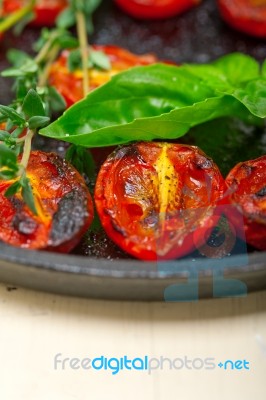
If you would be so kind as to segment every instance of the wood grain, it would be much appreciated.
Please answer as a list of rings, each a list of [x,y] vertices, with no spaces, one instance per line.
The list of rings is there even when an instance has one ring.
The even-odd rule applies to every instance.
[[[210,399],[221,400],[234,398],[248,400],[252,399],[261,400],[265,399],[266,335],[266,292],[252,293],[245,298],[216,300],[203,300],[196,303],[144,303],[99,301],[58,296],[21,289],[16,290],[0,284],[0,315],[1,319],[0,342],[0,369],[1,373],[0,398],[11,400],[25,399],[30,400],[88,400],[124,399],[131,400],[136,398],[148,400],[183,399]],[[223,371],[217,367],[213,370],[169,370],[166,365],[165,370],[153,371],[150,375],[145,371],[123,371],[113,376],[110,371],[58,370],[54,370],[54,356],[58,353],[62,353],[62,357],[79,358],[103,356],[110,357],[120,357],[126,355],[133,358],[146,356],[175,358],[187,355],[189,359],[212,357],[218,362],[228,359],[247,359],[250,363],[250,370]]]

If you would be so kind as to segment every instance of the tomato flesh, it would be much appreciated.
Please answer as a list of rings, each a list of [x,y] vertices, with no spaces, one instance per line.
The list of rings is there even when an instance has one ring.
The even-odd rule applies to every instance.
[[[110,155],[102,166],[97,179],[95,191],[95,202],[102,225],[112,240],[128,253],[138,258],[146,260],[173,259],[190,253],[194,248],[193,236],[196,228],[211,226],[211,220],[213,213],[213,208],[224,193],[225,183],[216,165],[197,147],[177,144],[149,142],[147,143],[139,143],[119,148]]]
[[[34,215],[24,203],[20,193],[8,198],[5,197],[5,192],[12,182],[10,181],[0,181],[0,240],[11,245],[28,249],[41,249],[52,250],[62,252],[68,252],[78,243],[82,236],[87,230],[93,218],[93,203],[89,192],[83,179],[73,167],[54,153],[46,153],[39,151],[32,151],[27,169],[27,175],[30,180],[33,190],[38,216]]]
[[[187,10],[200,3],[201,0],[115,0],[116,4],[120,6],[123,11],[136,18],[141,19],[161,19],[171,17],[175,15],[179,14]]]
[[[246,241],[254,247],[262,250],[266,250],[266,156],[259,157],[261,158],[237,164],[230,172],[226,179],[226,182],[232,192],[230,196],[230,201],[244,218],[244,233]],[[237,229],[237,219],[235,225]]]
[[[68,4],[68,0],[37,0],[36,4],[34,8],[35,17],[31,24],[37,26],[53,26],[58,15],[66,8]],[[20,9],[26,5],[28,1],[22,0],[3,0],[3,4],[2,13],[3,16],[8,15]]]
[[[250,35],[259,37],[266,38],[266,0],[218,0],[218,3],[221,14],[225,21],[234,28]]]
[[[159,60],[152,54],[136,55],[126,50],[116,46],[107,46],[93,45],[94,50],[101,51],[105,53],[109,59],[111,64],[111,70],[100,70],[92,67],[89,72],[90,90],[92,90],[109,81],[112,76],[122,71],[135,66],[142,66],[152,64]],[[81,70],[77,70],[72,72],[68,70],[67,62],[70,52],[66,50],[61,53],[61,54],[56,62],[54,62],[50,70],[49,81],[51,85],[55,86],[64,98],[68,107],[72,105],[83,98],[83,75]]]

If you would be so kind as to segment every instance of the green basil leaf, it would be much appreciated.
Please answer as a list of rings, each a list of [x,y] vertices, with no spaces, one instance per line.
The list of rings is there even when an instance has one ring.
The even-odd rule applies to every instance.
[[[29,128],[30,129],[34,129],[41,128],[45,126],[49,123],[50,119],[49,117],[43,116],[33,116],[28,120]]]
[[[259,79],[249,81],[243,86],[236,89],[231,92],[232,96],[234,97],[247,107],[248,110],[254,115],[261,118],[266,118],[266,79],[258,78]]]
[[[67,110],[63,116],[53,123],[39,132],[43,135],[59,139],[78,145],[87,147],[116,145],[136,140],[169,139],[177,138],[185,134],[191,127],[216,118],[226,116],[234,116],[247,121],[256,122],[254,116],[262,118],[266,116],[265,96],[266,80],[262,78],[254,79],[243,83],[239,77],[234,78],[238,84],[232,85],[232,78],[223,78],[222,66],[218,62],[219,68],[214,79],[206,83],[204,67],[185,66],[181,67],[157,64],[145,67],[138,67],[114,76],[111,81],[92,92],[86,98]],[[209,73],[214,68],[214,64],[205,66]],[[255,68],[252,62],[250,77],[254,75]],[[227,68],[230,62],[226,59]]]
[[[202,65],[194,64],[186,65],[186,67],[189,71],[205,81],[207,85],[213,87],[218,92],[229,90],[242,83],[260,76],[260,68],[258,63],[253,58],[243,54],[237,53],[232,53],[234,54],[227,55],[208,65],[200,64]]]
[[[193,128],[181,139],[183,144],[184,143],[198,146],[215,161],[223,175],[225,177],[234,166],[241,161],[254,159],[266,154],[266,129],[258,128],[254,126],[248,125],[234,118],[221,118],[201,124]]]
[[[265,79],[266,77],[266,60],[265,60],[262,66],[262,75]]]
[[[38,116],[45,116],[45,112],[42,101],[40,97],[35,90],[31,89],[30,89],[27,94],[24,100],[22,107],[23,112],[29,117]]]
[[[223,73],[227,80],[229,82],[234,85],[243,82],[259,77],[260,73],[260,67],[258,62],[250,56],[239,53],[234,53],[222,57],[213,63],[214,67]]]

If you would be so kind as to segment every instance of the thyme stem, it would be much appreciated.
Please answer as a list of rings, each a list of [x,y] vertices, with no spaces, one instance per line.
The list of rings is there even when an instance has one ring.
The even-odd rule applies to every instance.
[[[4,19],[0,24],[0,33],[4,32],[9,29],[13,26],[25,16],[30,12],[33,10],[34,6],[35,6],[36,0],[29,0],[28,4],[22,8],[18,10],[6,17]]]
[[[80,11],[77,11],[76,13],[77,29],[78,37],[80,45],[80,49],[82,62],[83,78],[83,91],[84,97],[88,94],[89,90],[89,81],[88,60],[89,51],[88,46],[88,42],[86,30],[86,23],[84,14]]]
[[[25,140],[23,151],[23,155],[20,164],[24,172],[25,172],[29,161],[31,150],[31,145],[32,139],[35,133],[34,131],[29,129],[26,135]]]
[[[45,44],[44,46],[34,59],[37,64],[44,62],[49,53],[54,42],[57,38],[59,35],[59,33],[57,32],[53,32],[50,36],[48,40]]]

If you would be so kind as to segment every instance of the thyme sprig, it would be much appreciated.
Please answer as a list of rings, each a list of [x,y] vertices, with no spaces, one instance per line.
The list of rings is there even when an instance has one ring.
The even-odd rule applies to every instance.
[[[5,123],[6,129],[0,130],[0,178],[4,180],[13,181],[4,194],[8,197],[20,192],[23,199],[33,213],[37,214],[32,188],[26,172],[30,156],[32,140],[38,129],[46,126],[51,119],[45,115],[45,111],[42,100],[35,90],[30,89],[25,98],[22,104],[20,113],[11,107],[0,105],[0,115],[1,121]],[[22,151],[22,155],[18,162],[18,156]]]
[[[94,66],[105,69],[110,67],[108,58],[101,52],[94,51],[88,44],[88,33],[92,33],[92,14],[102,0],[69,0],[69,7],[60,14],[55,28],[49,30],[44,28],[39,39],[34,46],[34,50],[38,53],[33,57],[24,52],[14,49],[9,50],[7,54],[11,67],[1,73],[2,77],[14,78],[14,84],[15,98],[10,106],[0,106],[0,123],[2,123],[0,131],[0,179],[10,181],[5,193],[7,197],[20,193],[24,201],[33,213],[37,214],[33,191],[30,181],[26,173],[31,151],[32,140],[39,129],[47,125],[52,114],[63,111],[66,106],[65,101],[56,88],[50,85],[48,81],[50,69],[52,64],[62,49],[74,49],[72,57],[83,71],[83,79],[84,97],[89,90],[89,67]],[[25,7],[5,18],[0,23],[0,32],[7,30],[22,20],[29,17],[34,8],[36,0],[30,0]],[[79,167],[81,173],[92,174],[88,155],[83,154],[84,150],[73,145],[68,155],[71,155],[71,161]],[[74,37],[68,29],[76,24],[78,38]]]

